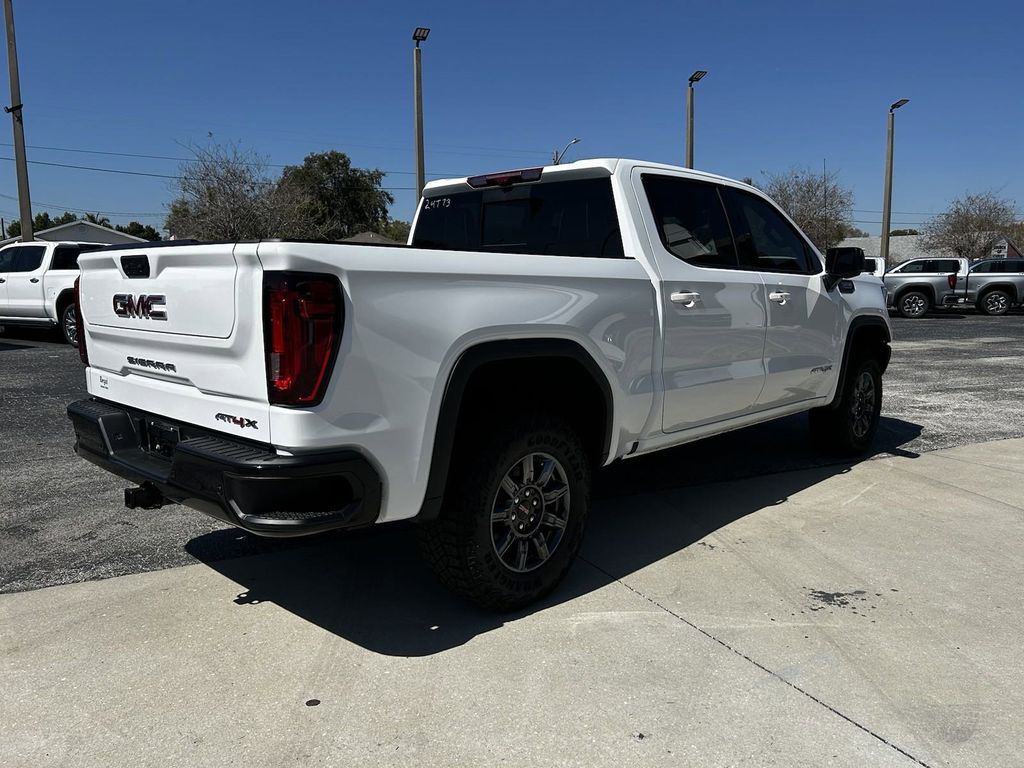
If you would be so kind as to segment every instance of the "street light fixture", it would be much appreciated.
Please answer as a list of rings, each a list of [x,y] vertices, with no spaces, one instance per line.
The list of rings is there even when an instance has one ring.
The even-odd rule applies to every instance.
[[[559,165],[565,154],[571,146],[582,141],[577,137],[573,137],[561,152],[555,151],[553,154],[552,165]]]
[[[415,133],[416,171],[416,185],[417,195],[421,197],[425,181],[425,172],[422,109],[421,58],[420,43],[426,40],[430,32],[430,28],[418,27],[414,30],[412,38],[415,42],[414,55],[414,111]]]
[[[887,270],[889,267],[889,243],[890,237],[891,215],[892,174],[893,156],[894,122],[894,112],[909,102],[909,99],[900,99],[892,104],[889,109],[887,128],[887,152],[885,168],[885,183],[883,205],[883,213],[880,252],[880,257]]]
[[[694,92],[693,85],[707,75],[707,71],[701,70],[697,70],[689,77],[687,90],[686,119],[687,123],[686,134],[686,168],[693,168],[693,143],[694,121]]]

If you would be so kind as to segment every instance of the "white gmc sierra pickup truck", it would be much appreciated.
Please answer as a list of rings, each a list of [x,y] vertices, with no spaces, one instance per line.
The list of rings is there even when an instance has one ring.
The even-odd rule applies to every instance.
[[[125,492],[130,508],[183,503],[256,534],[285,536],[413,518],[419,523],[423,552],[444,584],[484,606],[505,610],[526,604],[554,588],[580,549],[594,467],[805,410],[821,448],[853,453],[868,450],[877,428],[891,336],[881,281],[861,274],[863,254],[839,251],[824,260],[791,220],[757,189],[725,178],[665,165],[625,160],[588,161],[430,183],[424,191],[408,247],[278,241],[109,247],[81,258],[79,337],[91,398],[69,405],[79,455],[136,484]]]

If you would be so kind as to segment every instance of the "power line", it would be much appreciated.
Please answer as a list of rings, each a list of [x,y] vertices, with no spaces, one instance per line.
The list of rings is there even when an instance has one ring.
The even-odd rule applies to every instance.
[[[80,154],[160,160],[189,163],[198,162],[197,158],[193,158],[142,153],[132,153],[62,147],[55,147],[39,145],[26,145],[29,149]],[[301,167],[294,164],[288,164],[236,161],[230,162],[251,167],[270,167],[274,168]],[[469,176],[465,173],[432,173],[427,175],[439,178]],[[381,172],[390,175],[414,175],[415,171],[403,171],[385,170]],[[0,146],[11,147],[10,143],[0,142]],[[43,162],[41,161],[28,161],[32,162]]]

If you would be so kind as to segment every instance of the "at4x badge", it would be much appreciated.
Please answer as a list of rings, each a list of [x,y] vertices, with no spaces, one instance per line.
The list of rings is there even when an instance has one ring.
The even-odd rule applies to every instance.
[[[258,429],[257,420],[235,416],[223,413],[218,413],[215,417],[216,420],[234,424],[243,429],[248,428]]]

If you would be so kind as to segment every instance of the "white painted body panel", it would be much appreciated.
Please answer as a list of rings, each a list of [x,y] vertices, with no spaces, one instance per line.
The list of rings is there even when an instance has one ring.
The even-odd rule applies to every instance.
[[[10,318],[25,322],[36,321],[55,325],[59,319],[57,315],[57,302],[62,293],[72,290],[78,270],[51,270],[55,250],[58,246],[80,244],[67,241],[47,241],[37,240],[30,244],[46,247],[41,264],[37,269],[30,272],[4,273],[0,276],[4,281],[0,286],[0,318]],[[19,241],[8,245],[4,249],[26,245]]]
[[[446,384],[459,356],[475,345],[491,340],[556,338],[574,341],[591,356],[608,382],[614,405],[608,461],[677,444],[824,404],[834,396],[846,329],[855,314],[872,314],[888,322],[879,282],[858,280],[855,293],[826,292],[818,276],[765,275],[755,272],[698,269],[667,254],[644,222],[651,216],[631,177],[638,166],[749,188],[736,182],[669,166],[603,159],[545,169],[545,180],[563,173],[610,172],[626,258],[585,258],[271,241],[149,250],[175,279],[129,280],[119,273],[112,257],[147,252],[145,248],[83,255],[82,299],[90,364],[88,381],[90,394],[219,431],[266,442],[287,454],[351,448],[365,455],[380,472],[384,487],[381,522],[415,516],[425,495],[435,431]],[[344,290],[344,328],[339,351],[322,403],[306,409],[268,405],[263,347],[262,272],[280,269],[336,274]],[[158,331],[113,315],[106,308],[113,292],[166,292],[168,325]],[[699,312],[686,313],[668,299],[672,291],[698,286],[704,300]],[[128,354],[174,363],[176,374],[136,368],[125,361]],[[258,421],[258,435],[214,419],[220,411]],[[778,308],[766,299],[771,288],[782,281],[795,299]],[[464,179],[428,184],[428,195],[447,188],[466,189]],[[180,298],[186,285],[195,296]],[[502,413],[510,404],[494,403]]]

